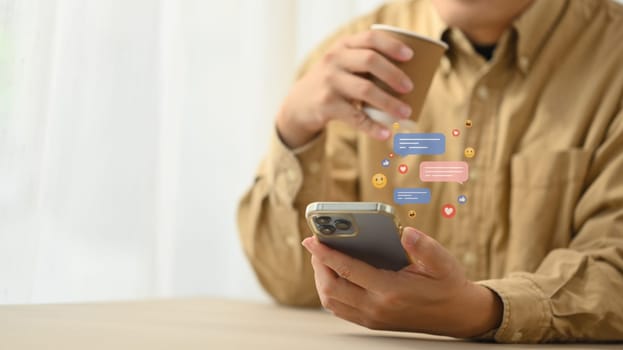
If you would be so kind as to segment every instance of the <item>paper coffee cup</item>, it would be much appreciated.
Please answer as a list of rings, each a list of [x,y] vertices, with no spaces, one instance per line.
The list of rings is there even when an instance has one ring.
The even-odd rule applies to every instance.
[[[411,92],[404,94],[400,94],[375,77],[372,77],[372,81],[384,90],[409,105],[412,109],[412,115],[410,120],[399,120],[378,109],[368,105],[363,108],[364,112],[373,120],[384,125],[389,126],[396,122],[400,124],[402,129],[414,129],[414,120],[417,120],[421,111],[433,78],[438,68],[442,56],[448,48],[446,43],[409,31],[396,27],[380,24],[373,24],[370,29],[385,31],[411,48],[414,53],[413,57],[408,62],[394,62],[398,68],[407,74],[412,81],[414,87]]]

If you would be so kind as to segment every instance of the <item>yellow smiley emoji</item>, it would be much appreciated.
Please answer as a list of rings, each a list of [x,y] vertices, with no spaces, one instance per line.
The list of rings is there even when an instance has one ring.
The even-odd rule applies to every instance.
[[[387,178],[384,174],[380,173],[376,173],[372,178],[372,183],[375,188],[380,189],[384,188],[386,186],[387,182]]]
[[[469,147],[464,150],[464,154],[466,158],[473,158],[475,156],[475,152],[474,148],[470,147]]]

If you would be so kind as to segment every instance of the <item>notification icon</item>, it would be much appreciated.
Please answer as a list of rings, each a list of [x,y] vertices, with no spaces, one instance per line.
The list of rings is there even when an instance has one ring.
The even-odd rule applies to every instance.
[[[404,175],[405,174],[408,172],[408,166],[405,164],[400,164],[398,167],[398,169],[399,173]]]
[[[467,196],[463,195],[460,195],[457,200],[459,204],[466,204],[467,202]]]
[[[456,214],[456,209],[453,205],[449,204],[445,204],[442,208],[441,212],[443,217],[449,219],[453,218]]]

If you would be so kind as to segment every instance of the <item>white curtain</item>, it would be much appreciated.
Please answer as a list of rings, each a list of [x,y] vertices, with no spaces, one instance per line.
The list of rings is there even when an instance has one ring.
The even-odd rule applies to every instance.
[[[48,302],[195,295],[266,299],[240,249],[234,213],[239,198],[252,181],[255,169],[266,148],[275,112],[287,92],[297,65],[308,51],[336,27],[356,15],[373,9],[380,0],[0,0],[0,303]]]

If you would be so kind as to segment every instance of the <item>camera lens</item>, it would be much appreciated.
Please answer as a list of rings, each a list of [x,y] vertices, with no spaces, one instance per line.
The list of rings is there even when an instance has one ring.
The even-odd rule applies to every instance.
[[[331,235],[336,232],[336,227],[331,225],[321,225],[319,228],[319,232],[325,235]]]
[[[326,225],[330,224],[331,220],[331,217],[327,216],[318,216],[320,217],[315,217],[315,222],[318,224],[322,225]]]
[[[352,226],[350,221],[342,219],[336,219],[334,225],[335,223],[335,227],[339,230],[346,231],[344,230],[349,230],[351,227]]]

